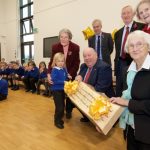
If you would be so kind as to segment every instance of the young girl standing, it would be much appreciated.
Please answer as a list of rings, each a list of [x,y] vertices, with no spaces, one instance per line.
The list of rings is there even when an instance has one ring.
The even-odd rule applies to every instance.
[[[51,76],[53,84],[52,83],[51,88],[53,95],[55,105],[55,109],[54,122],[55,126],[61,129],[65,128],[64,127],[64,123],[62,119],[63,119],[65,103],[64,101],[65,101],[64,85],[64,81],[68,79],[66,78],[71,78],[70,74],[69,76],[65,67],[65,58],[64,54],[60,53],[56,53],[53,60],[52,65],[52,67]]]

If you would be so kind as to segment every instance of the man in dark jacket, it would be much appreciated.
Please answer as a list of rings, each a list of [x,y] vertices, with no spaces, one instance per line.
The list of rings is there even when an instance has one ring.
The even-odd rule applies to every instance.
[[[85,82],[86,83],[93,87],[96,91],[104,93],[109,97],[110,97],[114,96],[114,92],[112,86],[112,70],[110,65],[101,60],[99,60],[96,51],[92,48],[87,47],[83,52],[84,63],[81,65],[80,69],[79,74],[76,78],[76,80]],[[85,116],[79,121],[83,122],[87,122],[88,120]]]
[[[97,52],[98,58],[111,65],[111,60],[110,56],[113,50],[113,41],[110,33],[108,33],[102,32],[102,24],[101,20],[97,19],[95,19],[92,24],[94,32],[95,32],[95,35],[89,38],[88,43],[89,47],[92,47]]]
[[[135,31],[136,30],[142,30],[144,26],[144,24],[137,22],[133,21],[134,14],[135,14],[131,6],[130,7],[129,5],[122,8],[121,16],[124,23],[124,27],[123,27],[116,32],[114,37],[115,47],[116,53],[114,63],[114,67],[116,79],[116,96],[120,96],[122,95],[123,85],[123,79],[122,74],[125,68],[130,65],[130,64],[132,60],[130,56],[124,52],[124,46],[126,41],[127,35],[131,32]]]

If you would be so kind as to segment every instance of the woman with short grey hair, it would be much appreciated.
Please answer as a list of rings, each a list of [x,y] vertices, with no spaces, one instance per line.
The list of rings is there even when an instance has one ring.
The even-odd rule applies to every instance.
[[[48,79],[51,84],[52,84],[51,77],[50,78],[51,69],[52,69],[51,65],[53,61],[53,58],[56,53],[63,53],[65,57],[66,65],[66,66],[68,73],[72,78],[72,80],[74,80],[76,75],[79,68],[80,60],[80,55],[79,57],[80,51],[80,47],[76,44],[71,41],[72,39],[72,34],[70,30],[66,28],[64,28],[59,31],[59,42],[53,45],[52,48],[52,56],[50,60],[49,67],[49,72]],[[72,111],[74,106],[71,102],[69,98],[67,96],[66,101],[66,118],[69,119],[72,117]]]
[[[125,110],[122,115],[121,115],[119,124],[121,128],[126,129],[127,143],[127,149],[130,150],[150,150],[150,57],[149,53],[150,49],[150,36],[149,34],[142,31],[135,31],[129,34],[126,44],[126,50],[129,54],[133,60],[127,71],[127,80],[126,78],[127,89],[123,91],[122,97],[113,97],[109,100],[112,102],[125,107]]]

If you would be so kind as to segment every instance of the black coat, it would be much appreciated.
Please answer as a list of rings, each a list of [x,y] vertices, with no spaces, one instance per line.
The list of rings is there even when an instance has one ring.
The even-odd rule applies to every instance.
[[[114,95],[114,91],[112,91],[112,71],[111,66],[106,63],[105,62],[101,60],[97,60],[96,64],[93,67],[89,78],[87,83],[93,86],[96,91],[104,93],[109,97],[115,96]],[[84,63],[83,63],[80,68],[79,75],[81,75],[84,80],[84,78],[85,76],[88,68],[86,64]]]
[[[131,94],[132,100],[129,101],[129,105],[128,107],[131,113],[132,112],[134,114],[135,132],[135,136],[136,140],[140,141],[144,143],[150,144],[150,69],[142,69],[141,71],[137,72],[137,73],[134,79],[131,90]]]
[[[120,55],[121,49],[122,39],[124,28],[123,26],[121,29],[116,32],[114,37],[115,47],[116,52],[114,61],[114,65],[115,75],[117,74],[118,63]],[[130,32],[132,32],[136,30],[141,30],[143,29],[145,25],[141,23],[137,22],[134,21],[131,28]],[[126,55],[126,61],[129,66],[131,62],[132,61],[131,57],[127,54]]]

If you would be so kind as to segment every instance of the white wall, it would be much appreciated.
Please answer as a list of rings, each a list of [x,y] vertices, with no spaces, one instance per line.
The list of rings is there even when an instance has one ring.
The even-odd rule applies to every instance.
[[[80,45],[81,49],[81,60],[82,58],[82,51],[86,46],[87,48],[87,41],[85,41],[82,32],[87,26],[91,26],[91,22],[96,18],[98,18],[102,20],[103,24],[103,31],[110,32],[111,32],[116,28],[120,28],[123,24],[121,19],[120,16],[121,9],[122,7],[130,4],[131,5],[135,7],[138,1],[136,0],[107,0],[103,1],[99,0],[41,0],[35,0],[34,3],[34,11],[35,27],[39,29],[39,31],[35,36],[35,59],[37,62],[41,60],[46,60],[44,61],[49,62],[49,59],[43,59],[43,44],[43,38],[46,37],[54,36],[58,35],[59,30],[65,27],[69,28],[72,31],[73,35],[73,41]]]
[[[98,0],[34,0],[34,27],[38,29],[38,33],[35,34],[35,41],[34,39],[35,47],[35,60],[37,64],[42,60],[49,62],[49,58],[43,58],[43,38],[58,35],[59,30],[65,27],[69,28],[73,34],[73,41],[81,46],[81,59],[82,57],[82,51],[87,45],[87,41],[85,41],[82,32],[87,26],[91,26],[91,22],[96,18],[102,19],[103,25],[103,31],[108,32],[112,32],[114,28],[119,28],[123,25],[120,16],[120,12],[122,7],[126,5],[132,5],[134,8],[138,2],[137,0],[104,0],[106,1]],[[0,0],[0,21],[2,17],[3,18],[0,22],[0,36],[2,33],[7,37],[2,37],[6,39],[5,40],[6,48],[2,48],[3,51],[7,52],[7,56],[3,56],[10,60],[15,59],[15,50],[18,50],[17,57],[20,57],[20,49],[18,46],[19,42],[18,24],[17,0]]]
[[[14,60],[16,59],[17,51],[17,50],[20,51],[18,48],[18,18],[17,20],[18,15],[17,4],[17,0],[1,0],[2,5],[0,5],[1,9],[0,8],[0,12],[1,10],[3,15],[1,15],[3,19],[2,18],[3,24],[3,28],[1,28],[0,32],[0,36],[2,33],[2,38],[1,36],[2,42],[1,40],[2,46],[2,57],[6,58],[6,61]]]
[[[4,5],[2,0],[0,0],[0,36],[4,35],[4,12],[3,5]]]
[[[15,0],[5,0],[4,7],[4,9],[5,19],[4,19],[6,31],[6,48],[7,56],[7,60],[15,60],[17,56],[17,50],[21,51],[17,48],[18,38],[17,40],[18,34],[17,36],[18,32],[18,18],[17,20],[18,14],[18,12],[19,8],[17,11],[17,1]]]
[[[1,56],[4,57],[5,55],[5,34],[4,21],[4,11],[3,7],[4,3],[3,5],[3,0],[0,0],[0,36],[1,50]]]

